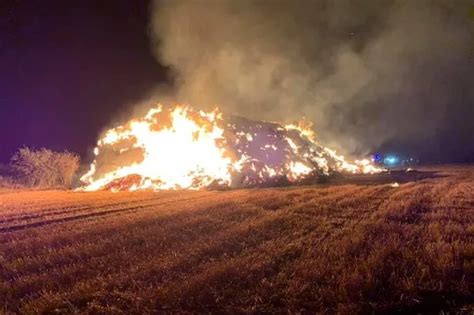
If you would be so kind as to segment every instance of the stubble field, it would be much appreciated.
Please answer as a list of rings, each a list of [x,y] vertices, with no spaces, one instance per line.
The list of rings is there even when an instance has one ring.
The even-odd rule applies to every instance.
[[[119,193],[102,192],[84,193],[65,191],[0,190],[0,313],[151,313],[174,312],[255,313],[289,312],[356,313],[474,311],[474,166],[452,166],[427,169],[409,178],[401,173],[383,177],[346,179],[324,185],[223,191],[182,191]],[[399,187],[390,186],[394,179],[401,183]]]

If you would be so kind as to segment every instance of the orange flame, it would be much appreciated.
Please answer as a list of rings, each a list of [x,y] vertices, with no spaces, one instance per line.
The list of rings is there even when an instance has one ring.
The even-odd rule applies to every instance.
[[[233,144],[246,143],[246,148],[259,134],[232,130],[232,125],[226,123],[217,109],[211,112],[195,111],[185,106],[178,106],[164,110],[162,105],[150,109],[143,117],[133,119],[124,125],[108,130],[98,142],[94,152],[96,157],[89,170],[81,179],[86,184],[81,190],[90,191],[105,189],[115,190],[170,189],[198,189],[214,185],[225,186],[235,186],[234,181],[245,173],[252,173],[255,178],[251,180],[249,175],[240,183],[260,183],[272,178],[285,176],[289,182],[300,180],[317,170],[325,174],[332,170],[356,173],[372,173],[381,171],[366,160],[349,163],[334,151],[327,148],[321,149],[314,141],[314,133],[303,125],[279,126],[277,130],[283,132],[293,131],[298,134],[297,138],[288,136],[281,139],[280,143],[265,143],[259,148],[265,152],[285,151],[284,163],[270,164],[232,147],[228,139],[232,137]],[[305,148],[301,147],[300,143],[304,144]]]

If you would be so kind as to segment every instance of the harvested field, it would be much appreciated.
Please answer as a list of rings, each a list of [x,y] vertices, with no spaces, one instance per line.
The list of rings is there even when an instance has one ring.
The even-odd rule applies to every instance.
[[[0,191],[0,302],[5,313],[71,313],[82,312],[105,313],[207,312],[226,313],[295,312],[357,313],[474,311],[474,167],[470,166],[432,167],[414,175],[393,174],[388,176],[341,179],[334,183],[309,186],[221,191],[178,191],[122,193],[99,192],[85,193],[62,191]],[[390,186],[395,179],[401,184],[398,188]]]

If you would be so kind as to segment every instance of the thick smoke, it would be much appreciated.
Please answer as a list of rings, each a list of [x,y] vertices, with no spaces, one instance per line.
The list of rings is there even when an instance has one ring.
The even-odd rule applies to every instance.
[[[151,30],[155,53],[160,63],[171,67],[176,89],[172,96],[175,100],[204,108],[217,105],[225,112],[266,120],[290,121],[304,116],[315,123],[314,128],[324,143],[358,153],[376,148],[390,141],[410,144],[416,147],[423,143],[432,147],[441,126],[449,125],[452,112],[461,107],[464,114],[472,113],[473,33],[473,22],[469,14],[472,2],[463,0],[451,1],[422,0],[412,1],[373,0],[369,1],[341,0],[302,1],[226,0],[160,0],[153,4]]]

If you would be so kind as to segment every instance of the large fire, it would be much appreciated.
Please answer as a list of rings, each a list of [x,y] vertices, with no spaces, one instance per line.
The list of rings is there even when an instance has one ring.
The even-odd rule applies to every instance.
[[[224,119],[222,114],[217,109],[211,112],[196,111],[187,106],[177,106],[168,108],[158,105],[148,111],[145,116],[133,119],[124,125],[108,130],[98,142],[94,151],[95,159],[88,172],[81,179],[85,184],[82,190],[91,191],[105,189],[114,191],[127,190],[199,189],[206,187],[238,187],[287,182],[297,182],[312,176],[328,175],[332,172],[373,173],[382,171],[367,160],[357,160],[350,163],[331,149],[322,146],[315,141],[314,134],[309,127],[302,124],[285,126],[274,123],[248,120],[240,117],[231,117]]]

